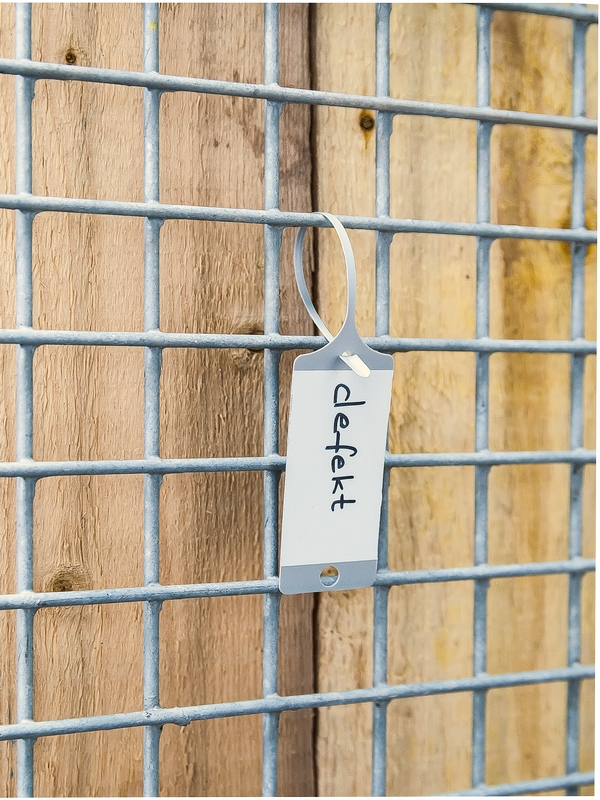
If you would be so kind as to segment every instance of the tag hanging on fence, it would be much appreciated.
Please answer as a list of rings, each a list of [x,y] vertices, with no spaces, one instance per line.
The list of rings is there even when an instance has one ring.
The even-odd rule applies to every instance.
[[[280,567],[280,591],[288,594],[367,587],[373,585],[376,573],[383,473],[394,364],[392,356],[376,352],[367,346],[358,333],[355,322],[356,276],[353,252],[347,233],[338,218],[324,213],[338,234],[346,261],[348,301],[346,318],[338,335],[333,337],[317,313],[307,289],[302,269],[302,249],[306,228],[298,230],[294,254],[295,276],[301,296],[311,317],[329,343],[321,350],[297,357],[293,367],[284,495]]]

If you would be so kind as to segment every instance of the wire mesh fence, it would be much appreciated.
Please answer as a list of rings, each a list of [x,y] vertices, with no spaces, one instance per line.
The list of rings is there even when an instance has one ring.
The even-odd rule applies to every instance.
[[[594,667],[581,665],[581,577],[595,569],[595,561],[582,557],[582,490],[584,465],[595,463],[595,453],[583,447],[583,387],[585,358],[596,353],[596,344],[584,338],[584,261],[588,246],[596,242],[596,233],[585,228],[585,137],[597,134],[597,123],[585,116],[585,36],[588,26],[597,23],[597,11],[583,6],[488,3],[477,6],[477,106],[471,107],[390,98],[390,4],[376,5],[376,95],[372,97],[279,86],[279,31],[277,3],[264,5],[264,81],[259,85],[160,74],[158,4],[143,4],[144,72],[133,72],[37,62],[31,59],[31,4],[16,4],[15,59],[0,58],[0,73],[16,76],[16,193],[0,195],[0,207],[16,213],[16,327],[0,331],[0,343],[17,346],[16,461],[0,463],[0,477],[17,478],[16,593],[0,596],[0,610],[17,610],[17,722],[0,727],[0,740],[17,740],[18,796],[33,796],[36,738],[70,733],[144,727],[144,795],[159,795],[159,745],[162,725],[262,713],[263,796],[277,793],[279,717],[282,711],[361,703],[372,703],[372,793],[386,795],[387,704],[395,699],[461,692],[472,693],[472,786],[460,794],[513,794],[565,789],[569,794],[593,782],[593,772],[579,772],[580,681],[594,677]],[[278,489],[286,459],[279,454],[279,361],[283,350],[316,349],[324,344],[322,337],[282,335],[279,331],[279,258],[283,229],[300,225],[327,226],[321,215],[280,211],[280,112],[287,103],[376,110],[376,216],[340,218],[348,229],[376,231],[376,331],[367,344],[381,352],[436,351],[476,353],[475,449],[473,453],[387,454],[374,604],[373,682],[370,688],[289,696],[278,695]],[[144,203],[33,195],[32,174],[32,102],[35,79],[91,82],[144,88]],[[144,332],[99,332],[33,328],[33,224],[35,215],[46,211],[140,217],[144,219]],[[33,458],[33,369],[36,347],[74,345],[144,347],[144,458],[139,460],[37,461]],[[38,480],[51,476],[144,474],[144,586],[62,593],[33,591],[34,491]],[[144,602],[143,708],[131,713],[38,721],[34,720],[34,615],[39,608],[139,602]],[[159,128],[161,92],[202,92],[264,101],[264,210],[161,204],[159,186]],[[160,330],[160,228],[170,218],[264,225],[264,334],[168,333]],[[251,470],[264,474],[264,576],[262,580],[176,585],[160,584],[160,486],[164,474]],[[160,381],[162,352],[167,348],[250,348],[264,352],[264,451],[262,457],[160,458]],[[161,707],[159,693],[159,614],[164,600],[253,594],[263,596],[263,698],[174,708]],[[411,339],[390,337],[390,249],[393,237],[407,232],[472,236],[477,240],[476,339]],[[395,115],[415,115],[477,121],[476,221],[472,223],[398,219],[390,216],[390,139]],[[387,556],[389,471],[397,467],[474,466],[475,470],[474,565],[462,568],[390,571]],[[388,683],[388,593],[392,586],[453,581],[474,582],[473,675],[462,679],[395,685]],[[573,21],[573,104],[571,117],[490,108],[490,27],[495,9],[563,17]],[[572,202],[570,227],[559,229],[493,224],[490,219],[490,138],[494,125],[510,124],[572,130]],[[490,249],[493,241],[504,238],[569,242],[572,267],[571,339],[563,341],[490,339]],[[571,354],[570,450],[500,452],[488,450],[489,359],[498,352]],[[488,565],[488,488],[490,469],[501,464],[570,464],[569,558],[562,561]],[[568,662],[565,668],[496,675],[487,674],[487,598],[490,579],[550,574],[568,574]],[[486,696],[489,689],[552,682],[567,683],[565,775],[497,786],[486,785]]]

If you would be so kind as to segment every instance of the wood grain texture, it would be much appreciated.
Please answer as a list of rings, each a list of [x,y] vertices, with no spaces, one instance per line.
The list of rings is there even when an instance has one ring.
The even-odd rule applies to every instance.
[[[0,323],[1,327],[13,328],[16,323],[15,294],[15,213],[3,209],[0,213]],[[0,344],[0,371],[2,386],[0,393],[0,459],[6,461],[14,459],[16,446],[15,429],[15,389],[16,355],[15,348]],[[15,570],[15,500],[16,480],[3,478],[0,482],[0,504],[3,511],[0,516],[0,592],[7,593],[16,591]],[[15,612],[0,612],[0,718],[2,722],[15,721],[15,673],[16,667]],[[0,79],[0,193],[11,192],[15,189],[14,157],[15,125],[14,79],[4,75]],[[0,745],[0,794],[13,797],[16,793],[16,744],[3,741]],[[14,8],[12,4],[0,4],[0,56],[14,58]]]
[[[470,238],[397,234],[391,249],[391,335],[471,338],[475,332],[475,242]],[[399,116],[395,119],[391,147],[391,214],[400,217],[469,221],[475,220],[475,123]],[[465,566],[473,560],[473,470],[469,468],[394,469],[391,476],[389,531],[391,569]],[[455,5],[394,5],[391,17],[391,93],[395,97],[475,105],[475,8]],[[473,447],[475,360],[471,354],[416,353],[397,356],[390,426],[390,449],[394,452],[472,451]],[[397,587],[389,593],[389,682],[396,683],[469,676],[472,669],[472,584]],[[426,794],[463,789],[470,783],[471,700],[468,694],[393,702],[388,711],[388,793],[401,795]],[[492,246],[491,336],[502,338],[570,338],[570,254],[568,245],[503,240]],[[492,221],[567,228],[570,217],[571,134],[505,125],[494,130],[492,142]],[[492,31],[492,106],[544,113],[571,114],[571,22],[528,15],[495,13]],[[567,556],[569,484],[568,466],[494,467],[490,476],[489,559],[493,563],[562,559]],[[569,357],[497,354],[491,358],[490,447],[497,450],[564,449],[569,447]],[[490,692],[488,700],[487,781],[493,783],[564,774],[566,690],[561,684]],[[489,672],[501,672],[563,666],[566,662],[567,578],[557,577],[492,581],[489,599]],[[375,135],[361,130],[358,111],[315,109],[317,206],[335,213],[373,214]],[[318,686],[325,691],[371,685],[372,678],[372,594],[366,592],[321,596],[318,607]],[[317,88],[374,93],[374,8],[368,4],[316,6],[314,39]],[[370,793],[371,707],[366,706],[319,710],[317,747],[318,787],[321,795]],[[323,316],[339,326],[344,306],[343,274],[332,236],[318,235],[318,292]],[[364,335],[374,333],[374,236],[351,232],[359,270],[358,327]],[[582,691],[581,764],[591,765],[593,744],[589,681]],[[595,337],[595,249],[590,251],[586,265],[586,337]],[[584,522],[585,554],[593,553],[593,470],[586,467]],[[583,608],[583,653],[591,659],[592,581],[585,578]],[[586,370],[586,446],[593,447],[594,361]],[[588,225],[595,228],[595,140],[591,136],[588,152]],[[593,116],[596,79],[594,31],[589,38],[589,113]]]
[[[143,330],[143,222],[137,219],[47,214],[37,216],[34,227],[34,325],[47,328]],[[142,89],[38,80],[34,105],[34,193],[140,201],[143,196]],[[140,458],[143,454],[143,351],[138,348],[43,347],[37,351],[35,366],[35,457],[42,459]],[[142,476],[45,479],[39,482],[35,502],[35,589],[59,591],[143,584],[143,480]],[[142,606],[135,604],[40,611],[35,620],[35,713],[38,720],[141,709],[142,702]],[[263,102],[185,94],[165,95],[161,104],[161,198],[164,202],[261,208],[263,192]],[[261,227],[170,221],[163,226],[161,240],[161,328],[170,331],[262,332],[264,259]],[[161,514],[161,579],[163,583],[262,578],[262,478],[261,474],[171,475],[163,480]],[[186,351],[165,351],[161,381],[161,454],[166,457],[236,456],[262,454],[262,354],[245,351]],[[165,603],[161,619],[161,703],[167,707],[261,697],[262,601],[258,596]],[[166,4],[160,8],[160,69],[176,74],[255,82],[262,81],[263,9],[260,5]],[[165,729],[161,744],[161,793],[168,795],[252,795],[260,792],[260,717],[245,717]],[[33,7],[33,58],[64,63],[67,53],[77,64],[136,70],[142,69],[142,12],[140,4],[48,4]],[[141,795],[142,731],[131,730],[42,739],[36,746],[35,792],[41,795]],[[312,690],[312,598],[303,596],[282,604],[280,691],[298,693]],[[309,111],[297,106],[282,118],[282,208],[310,210]],[[285,794],[312,795],[312,715],[309,711],[282,720],[280,744],[280,791]],[[288,4],[281,11],[282,80],[308,82],[307,8]],[[311,332],[311,325],[292,286],[290,240],[286,236],[282,288],[282,331]],[[14,719],[14,640],[11,615],[2,614],[7,652],[0,657],[3,722]],[[14,326],[12,215],[6,215],[2,288],[6,327]],[[14,354],[9,347],[1,351],[4,388],[2,425],[8,429],[14,416]],[[13,149],[13,81],[2,78],[2,134]],[[8,502],[5,538],[14,542],[13,486],[6,480],[0,488]],[[0,765],[0,794],[14,794],[12,755]],[[14,548],[10,543],[2,562],[3,591],[12,589]],[[13,191],[12,164],[8,158],[0,165],[4,191]],[[289,395],[290,356],[282,363],[282,397]],[[3,6],[3,38],[8,38],[9,7]],[[13,458],[12,428],[3,458]]]
[[[500,240],[492,248],[492,297],[491,336],[514,338],[570,338],[571,271],[569,246],[557,243]],[[509,127],[494,129],[492,144],[493,222],[559,227],[570,225],[572,136],[567,132]],[[570,359],[562,355],[495,355],[490,360],[490,448],[495,449],[561,449],[569,446]],[[529,15],[499,13],[494,15],[492,105],[544,113],[571,114],[571,83],[572,25],[566,21]],[[496,562],[564,559],[568,554],[569,469],[564,465],[497,468],[492,471],[490,482],[490,560]],[[498,581],[490,589],[488,667],[491,673],[566,665],[568,581],[564,576]],[[562,684],[490,692],[488,720],[488,780],[495,783],[564,773],[566,690]],[[593,362],[586,363],[585,411],[586,425],[585,446],[594,447],[592,435],[594,408]],[[581,697],[582,719],[581,764],[590,764],[593,748],[586,688]],[[591,556],[593,521],[593,495],[588,489],[584,499],[584,547]],[[595,313],[595,282],[588,279],[586,289],[586,336],[594,338],[595,332],[587,322]],[[583,651],[589,647],[591,606],[584,600]],[[587,226],[596,227],[592,210],[596,179],[589,180]],[[588,253],[586,278],[594,271],[595,250]],[[588,177],[595,175],[594,152],[589,149]],[[592,93],[597,74],[588,68],[588,92]]]
[[[34,223],[34,316],[36,327],[141,331],[143,324],[143,221],[42,213]],[[42,194],[142,200],[142,90],[38,80],[34,105],[34,191]],[[40,459],[139,458],[143,451],[143,352],[136,348],[41,347],[35,359],[35,457]],[[35,498],[35,588],[56,591],[136,585],[143,583],[143,479],[139,476],[42,479]],[[142,703],[142,607],[133,605],[41,610],[35,618],[36,719],[138,710]],[[260,227],[169,220],[161,231],[161,328],[171,331],[262,332],[264,249]],[[165,93],[161,103],[161,199],[167,203],[262,207],[263,103],[254,100]],[[259,473],[165,476],[161,496],[161,581],[165,583],[250,579],[262,576],[262,479]],[[262,453],[262,354],[248,351],[166,350],[161,381],[161,454],[166,457],[253,455]],[[261,695],[262,602],[258,597],[165,602],[161,619],[161,702],[165,706],[254,698]],[[375,212],[375,134],[360,127],[361,111],[320,107],[310,110],[288,105],[282,119],[281,208],[367,215]],[[281,606],[279,691],[286,694],[347,689],[372,685],[372,590],[320,595],[315,614],[311,597],[284,597]],[[475,333],[475,243],[473,238],[401,234],[391,244],[391,335],[471,338]],[[468,221],[475,220],[475,122],[397,116],[391,144],[392,216]],[[473,563],[473,468],[394,469],[390,489],[390,568],[398,569],[462,566]],[[402,98],[475,105],[475,9],[466,4],[397,4],[391,14],[391,94]],[[393,453],[473,450],[475,357],[459,353],[414,353],[397,355],[389,441]],[[472,583],[392,588],[389,596],[389,683],[468,677],[472,668]],[[461,790],[470,782],[471,697],[459,694],[392,702],[388,712],[388,794],[415,795]],[[375,17],[373,4],[314,4],[310,59],[308,7],[281,5],[281,84],[374,95]],[[363,704],[281,715],[279,794],[369,795],[372,707]],[[503,240],[491,247],[491,336],[511,338],[569,338],[571,256],[567,245]],[[492,136],[492,221],[531,225],[569,226],[572,137],[566,132],[504,126]],[[571,24],[564,20],[496,12],[492,29],[492,105],[544,113],[571,114]],[[494,355],[490,361],[490,448],[499,450],[568,448],[570,359],[565,355]],[[254,82],[262,81],[262,6],[250,4],[161,4],[161,70],[175,74]],[[490,476],[489,561],[496,564],[567,557],[568,466],[494,467]],[[260,789],[260,718],[244,717],[165,727],[161,741],[162,795],[256,795]],[[487,780],[491,784],[564,773],[566,687],[558,684],[489,692],[487,726]],[[554,576],[493,581],[489,597],[489,672],[564,666],[568,580]],[[42,739],[36,745],[36,794],[51,796],[136,796],[142,791],[142,731],[128,730]],[[133,4],[35,4],[33,58],[123,69],[141,69],[141,8]],[[329,327],[338,330],[346,307],[343,263],[334,235],[323,230],[316,238],[318,307]],[[365,336],[374,334],[375,235],[351,231],[358,272],[358,328]],[[0,459],[15,457],[14,348],[0,345]],[[14,213],[0,210],[0,326],[14,327]],[[0,75],[0,192],[14,192],[14,80]],[[0,723],[15,721],[14,613],[0,613]],[[285,231],[281,268],[281,330],[295,334],[313,331],[295,290],[291,264],[292,231]],[[14,591],[14,480],[0,480],[0,592]],[[580,768],[593,769],[593,681],[582,683]],[[582,664],[593,662],[594,578],[583,580]],[[595,469],[585,467],[583,555],[593,557]],[[586,224],[596,226],[596,138],[587,137]],[[588,359],[585,378],[585,446],[594,447],[595,359]],[[0,742],[0,796],[15,795],[15,746]],[[595,339],[595,247],[586,259],[586,338]],[[588,32],[588,115],[597,116],[597,29]],[[0,56],[14,55],[13,6],[0,3]],[[292,352],[281,358],[281,448],[284,453]]]
[[[458,237],[403,235],[394,238],[391,254],[391,336],[472,336],[474,332],[474,242]],[[437,219],[472,219],[474,213],[475,127],[472,123],[397,117],[391,144],[391,214],[397,216]],[[390,568],[405,569],[468,564],[472,559],[472,469],[449,468],[440,470],[393,470],[391,478],[389,532]],[[390,426],[391,452],[471,451],[473,444],[474,359],[470,354],[417,353],[397,356]],[[391,18],[391,92],[393,96],[472,104],[474,100],[474,8],[454,6],[405,5],[393,6]],[[470,673],[472,600],[470,585],[400,587],[390,592],[389,682],[396,683],[438,679]],[[388,748],[389,794],[425,794],[467,786],[469,770],[470,697],[460,696],[392,703],[389,709]],[[375,135],[360,128],[358,112],[317,110],[318,205],[335,213],[373,214]],[[319,688],[332,689],[368,686],[372,681],[372,592],[322,596],[319,606]],[[372,5],[318,6],[316,25],[318,88],[374,93],[374,9]],[[320,794],[370,794],[371,707],[365,706],[319,711],[318,768]],[[359,291],[358,324],[363,335],[374,333],[374,235],[351,233],[357,259]],[[339,324],[344,290],[340,267],[331,270],[333,241],[319,235],[319,294],[322,310]],[[327,47],[333,36],[347,43],[343,52]]]

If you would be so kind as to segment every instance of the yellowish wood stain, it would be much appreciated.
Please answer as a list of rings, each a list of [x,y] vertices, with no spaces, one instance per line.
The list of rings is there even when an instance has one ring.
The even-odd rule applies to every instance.
[[[475,333],[475,241],[469,238],[404,234],[395,236],[391,250],[391,335],[471,338]],[[395,118],[391,147],[391,212],[394,217],[475,221],[475,123],[401,116]],[[391,569],[461,566],[473,563],[473,468],[394,469],[390,484],[389,555]],[[456,5],[398,4],[391,13],[391,94],[403,98],[475,105],[475,8]],[[440,452],[473,450],[475,358],[471,354],[416,353],[397,355],[389,448],[394,452]],[[389,593],[389,683],[398,683],[472,675],[473,584],[398,587]],[[470,784],[471,699],[464,695],[393,702],[388,709],[388,793],[417,795],[459,790]],[[500,338],[570,338],[570,247],[556,243],[498,240],[491,251],[491,335]],[[567,132],[499,125],[492,135],[492,222],[561,227],[570,225],[571,135]],[[569,356],[496,354],[490,360],[490,448],[500,450],[569,449]],[[489,557],[492,564],[561,559],[568,555],[569,468],[562,465],[493,468],[490,478]],[[545,113],[570,114],[571,22],[528,15],[495,13],[492,29],[492,106]],[[492,581],[489,599],[488,669],[491,673],[565,666],[568,578],[555,576]],[[564,773],[566,688],[559,684],[489,692],[487,726],[487,781],[492,784]],[[347,123],[344,111],[317,109],[318,206],[335,212],[368,215],[374,210],[374,154]],[[368,593],[351,598],[330,594],[319,599],[319,689],[367,687],[372,681],[372,599]],[[318,5],[316,13],[317,88],[372,92],[375,14],[372,5]],[[369,794],[371,708],[321,709],[318,714],[318,773],[320,794]],[[358,301],[359,327],[364,334],[374,331],[374,236],[352,233],[361,292]],[[319,235],[318,287],[324,314],[335,318],[344,303],[332,241]],[[591,765],[593,742],[588,686],[583,687],[581,763]],[[586,468],[584,535],[586,554],[593,554],[593,470]],[[586,261],[586,335],[593,339],[595,251]],[[586,372],[586,443],[593,448],[593,361]],[[595,220],[595,138],[588,145],[588,220]],[[591,588],[585,586],[583,651],[591,655]],[[595,94],[594,40],[589,36],[590,108]],[[334,36],[342,48],[328,46]]]

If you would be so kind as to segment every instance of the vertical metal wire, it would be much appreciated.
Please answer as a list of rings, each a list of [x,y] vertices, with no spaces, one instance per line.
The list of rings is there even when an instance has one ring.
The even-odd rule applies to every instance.
[[[17,477],[16,512],[16,591],[33,591],[33,524],[35,479]],[[33,213],[16,211],[16,327],[33,327],[33,274],[32,245]],[[35,80],[17,76],[15,80],[16,100],[16,192],[32,194],[32,104]],[[34,347],[21,345],[17,347],[16,446],[16,460],[33,459],[33,371]],[[34,644],[34,611],[21,609],[16,612],[17,636],[17,721],[33,720],[34,711],[33,672]],[[34,740],[17,740],[17,796],[22,797],[34,797]],[[31,3],[16,3],[15,8],[15,54],[17,59],[31,59]]]
[[[585,259],[587,248],[586,244],[571,244],[572,279],[571,338],[576,339],[584,336],[584,314],[585,298],[584,285]],[[585,227],[585,133],[573,132],[572,152],[573,156],[571,223],[574,229]],[[583,446],[584,356],[573,354],[571,363],[570,449],[575,449]],[[582,553],[582,505],[583,465],[571,465],[570,473],[569,559],[580,557]],[[585,41],[587,25],[580,21],[573,21],[573,116],[585,116]],[[566,772],[570,774],[579,771],[579,715],[580,681],[571,679],[568,683],[567,703]],[[579,665],[581,645],[581,574],[570,574],[569,580],[568,635],[568,666]],[[568,788],[566,795],[578,795],[578,786]]]
[[[377,112],[376,125],[376,217],[388,217],[390,213],[390,140],[394,116],[384,112]],[[376,240],[376,336],[389,335],[390,256],[391,234],[377,231]],[[374,615],[373,686],[387,684],[388,617],[388,605],[389,587],[382,586],[374,588]],[[387,701],[373,703],[372,764],[372,796],[386,796],[387,737]],[[376,93],[378,97],[389,97],[390,85],[390,22],[391,4],[377,3],[376,8]],[[378,571],[388,569],[388,519],[389,469],[385,469],[378,549]]]
[[[144,323],[146,332],[160,328],[160,228],[163,221],[145,218],[144,223]],[[160,454],[160,379],[162,352],[160,348],[147,347],[144,351],[145,384],[144,395],[144,458],[158,458]],[[160,583],[160,528],[159,523],[161,475],[145,474],[144,480],[144,585]],[[144,89],[144,202],[159,202],[159,125],[160,91]],[[160,601],[145,601],[144,609],[144,711],[159,707],[159,621],[161,606]],[[156,797],[159,792],[159,751],[161,728],[157,726],[144,727],[144,767],[143,786],[144,796]],[[143,66],[145,72],[159,72],[159,58],[158,3],[143,3]]]
[[[33,326],[32,236],[34,213],[16,210],[16,325],[28,328]],[[32,102],[35,79],[16,76],[16,194],[32,194]],[[16,458],[22,460],[33,459],[33,377],[34,345],[17,345]],[[17,529],[16,592],[33,590],[33,523],[35,478],[17,478]],[[18,609],[17,614],[17,716],[19,723],[33,720],[33,609]],[[159,265],[161,220],[144,219],[144,328],[148,332],[160,329],[160,292]],[[161,347],[145,347],[144,458],[159,458]],[[159,131],[160,91],[144,89],[144,202],[159,203]],[[161,475],[144,475],[144,581],[146,585],[159,584],[159,508]],[[144,601],[144,711],[159,707],[159,600]],[[266,225],[264,234],[265,264],[264,330],[266,334],[279,332],[279,268],[282,228]],[[279,101],[265,101],[264,209],[279,209],[279,123],[282,105]],[[279,593],[266,593],[263,598],[263,698],[274,697],[278,691],[278,649]],[[264,349],[264,454],[278,453],[279,401],[279,351]],[[390,216],[390,142],[394,114],[377,111],[376,132],[376,218]],[[268,470],[264,474],[264,577],[271,578],[277,575],[278,491],[280,473]],[[393,234],[376,232],[376,336],[389,336],[390,280],[390,250]],[[387,684],[389,586],[374,588],[374,621],[373,686]],[[475,466],[474,560],[476,565],[487,563],[489,466]],[[387,701],[373,702],[372,794],[379,797],[386,794]],[[490,222],[490,142],[492,123],[477,123],[477,222]],[[477,8],[477,105],[490,107],[490,32],[493,10]],[[390,4],[376,4],[376,96],[390,97]],[[489,337],[489,265],[491,237],[477,238],[476,337]],[[475,451],[488,450],[489,353],[477,353],[476,358],[476,402]],[[278,735],[279,712],[263,713],[263,796],[277,795]],[[485,736],[486,690],[473,692],[472,786],[485,788]],[[488,580],[474,580],[474,675],[486,672]],[[572,229],[585,228],[585,133],[573,132]],[[267,3],[264,8],[264,83],[277,86],[279,78],[279,27],[277,3]],[[573,116],[585,117],[585,37],[588,22],[573,20]],[[572,340],[584,337],[584,267],[587,244],[572,244]],[[584,354],[572,355],[570,450],[583,447],[583,400]],[[569,574],[568,665],[573,668],[579,665],[581,641],[581,572]],[[583,464],[572,464],[570,479],[569,559],[581,557],[582,494]],[[568,681],[566,773],[578,774],[580,678]],[[144,796],[158,796],[160,727],[150,725],[144,729]],[[158,4],[144,4],[144,72],[159,72]],[[17,795],[23,797],[34,796],[34,739],[17,740]],[[31,4],[16,4],[16,59],[31,59]],[[388,570],[388,505],[389,469],[385,471],[378,557],[380,574]],[[576,786],[567,789],[567,794],[578,794]]]
[[[280,228],[267,225],[264,232],[264,333],[279,333],[279,264],[282,232]],[[277,209],[279,205],[279,126],[282,107],[279,102],[265,101],[264,120],[264,209]],[[278,655],[279,593],[264,594],[263,603],[263,697],[275,696],[278,691]],[[278,453],[279,435],[279,351],[264,349],[264,455],[272,455]],[[278,491],[280,472],[266,470],[264,474],[264,536],[263,540],[264,578],[277,576],[278,522]],[[279,713],[271,712],[262,715],[262,796],[277,796],[278,739]],[[277,3],[264,3],[264,84],[277,84],[279,79],[279,9]]]
[[[476,210],[477,222],[490,222],[490,150],[491,124],[477,122],[477,169]],[[475,466],[474,563],[480,565],[487,562],[488,524],[488,492],[489,466]],[[493,11],[478,6],[477,13],[477,105],[485,107],[490,105],[490,30]],[[490,300],[489,257],[492,240],[488,238],[477,238],[476,316],[476,337],[489,337],[489,304]],[[485,673],[487,666],[487,598],[489,581],[479,579],[474,582],[473,672],[475,676]],[[472,786],[476,787],[485,784],[485,752],[486,690],[476,690],[473,694],[472,723]],[[476,358],[476,396],[475,451],[488,450],[489,353],[477,353]]]

